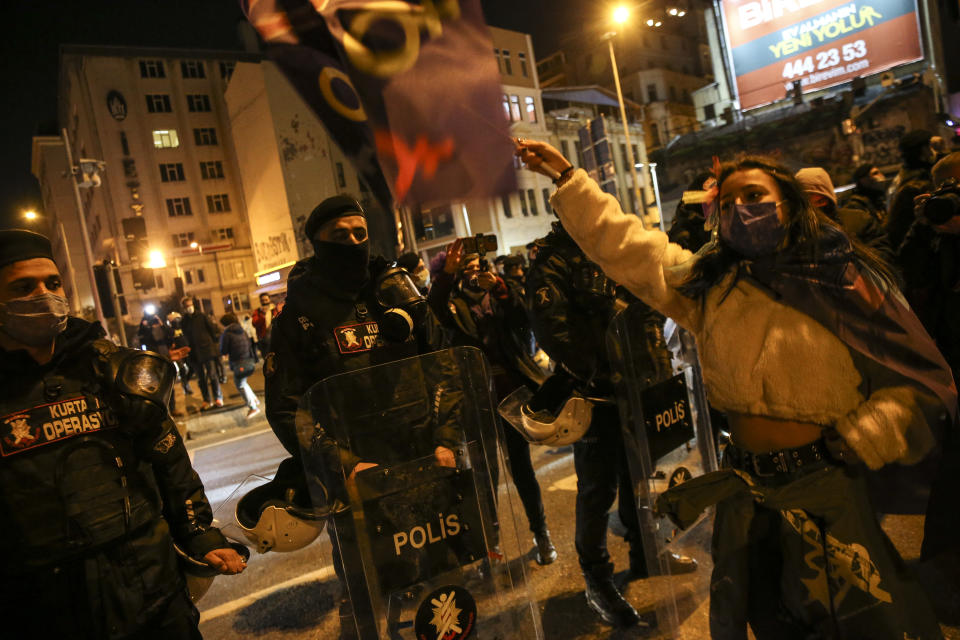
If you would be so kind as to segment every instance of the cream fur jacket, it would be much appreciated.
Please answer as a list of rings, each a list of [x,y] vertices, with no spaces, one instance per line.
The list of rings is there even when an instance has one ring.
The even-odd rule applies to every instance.
[[[927,454],[934,441],[923,410],[929,399],[916,387],[900,386],[875,388],[857,367],[846,345],[826,328],[802,312],[774,300],[768,293],[741,279],[725,297],[732,274],[701,301],[687,297],[677,291],[693,263],[693,253],[669,242],[665,232],[645,229],[637,216],[624,214],[615,198],[601,191],[582,169],[578,171],[552,195],[551,203],[569,233],[590,259],[602,267],[606,274],[653,307],[693,333],[696,338],[709,400],[719,410],[834,426],[868,466],[874,470],[890,462],[915,463]]]

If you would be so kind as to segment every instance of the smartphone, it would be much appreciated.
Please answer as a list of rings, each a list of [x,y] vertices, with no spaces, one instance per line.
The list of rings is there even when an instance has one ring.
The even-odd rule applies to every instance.
[[[498,248],[498,243],[496,235],[490,234],[478,234],[475,236],[460,238],[462,245],[464,254],[468,254],[472,253],[480,255],[482,257],[487,253],[492,252],[496,252]]]

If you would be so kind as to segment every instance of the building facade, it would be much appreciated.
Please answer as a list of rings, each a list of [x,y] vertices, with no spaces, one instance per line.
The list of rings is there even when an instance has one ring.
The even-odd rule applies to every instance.
[[[59,88],[59,116],[72,150],[74,166],[83,158],[104,162],[99,185],[82,190],[83,212],[95,264],[106,260],[118,266],[127,325],[139,323],[144,306],[179,297],[180,293],[197,297],[203,310],[214,314],[251,309],[254,263],[243,192],[240,187],[224,93],[228,79],[238,61],[257,59],[258,55],[228,52],[143,48],[64,46],[61,50]],[[71,217],[79,224],[77,205],[71,207],[65,197],[45,197],[45,206],[66,228],[72,228]],[[47,170],[38,175],[45,194],[73,188],[68,181]],[[51,141],[36,142],[34,166],[42,166]],[[75,264],[77,251],[71,242],[70,250]],[[78,283],[83,269],[77,264]]]

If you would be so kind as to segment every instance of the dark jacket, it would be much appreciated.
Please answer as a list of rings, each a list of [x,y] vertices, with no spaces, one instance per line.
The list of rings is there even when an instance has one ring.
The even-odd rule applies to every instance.
[[[886,232],[881,224],[865,210],[854,207],[841,207],[836,212],[836,219],[849,237],[855,238],[862,244],[871,249],[890,266],[896,266],[896,256],[888,240]]]
[[[607,278],[599,266],[589,260],[559,223],[554,223],[553,231],[544,238],[536,241],[539,249],[536,259],[527,275],[526,286],[527,304],[531,322],[538,344],[549,356],[577,378],[581,389],[596,395],[612,395],[613,389],[610,380],[610,368],[606,347],[606,332],[618,307],[616,283]]]
[[[885,227],[889,242],[894,252],[897,252],[907,233],[915,219],[914,204],[915,197],[925,193],[930,193],[933,189],[931,173],[929,168],[915,168],[911,169],[903,168],[895,179],[894,190]]]
[[[472,292],[461,287],[454,275],[441,272],[433,280],[428,299],[431,308],[444,328],[451,346],[473,346],[482,350],[490,363],[497,396],[502,398],[522,385],[527,384],[537,387],[544,377],[529,351],[528,327],[523,288],[519,283],[509,283],[499,277],[494,288],[487,292]]]
[[[238,321],[227,326],[220,336],[219,343],[219,353],[222,355],[227,355],[231,366],[242,365],[246,365],[255,362],[256,358],[251,340]]]
[[[36,637],[113,638],[130,635],[150,622],[185,587],[173,550],[174,541],[195,558],[227,545],[219,530],[211,527],[212,511],[174,424],[168,418],[155,426],[129,422],[93,366],[97,357],[93,343],[104,334],[99,326],[72,317],[58,339],[53,360],[40,366],[25,351],[0,352],[0,451],[0,519],[0,544],[8,551],[0,567],[0,611],[8,629],[30,629]]]
[[[361,460],[352,449],[340,445],[328,429],[314,434],[310,411],[299,411],[302,397],[311,386],[327,377],[399,360],[441,348],[436,320],[430,312],[414,337],[403,343],[388,343],[379,334],[380,309],[373,292],[373,279],[357,294],[344,293],[324,277],[324,271],[314,258],[301,261],[291,270],[286,301],[282,311],[273,322],[269,353],[264,361],[266,413],[271,427],[284,447],[296,458],[301,457],[301,446],[313,449],[325,467],[338,472],[341,467],[347,472]],[[388,266],[385,260],[375,258],[371,263],[371,273],[375,276]],[[440,437],[444,446],[456,445],[455,435],[451,432]],[[357,391],[357,399],[372,392],[369,387]],[[389,389],[378,390],[380,395],[393,393]]]
[[[200,363],[217,358],[219,354],[219,348],[218,341],[219,331],[213,320],[205,314],[196,310],[193,314],[184,314],[182,318],[182,330],[188,344],[191,348],[190,358],[195,362]]]
[[[855,187],[846,198],[842,199],[840,203],[841,208],[853,209],[865,212],[872,218],[880,224],[884,224],[887,218],[886,201],[885,195],[882,192],[863,189],[859,187]]]

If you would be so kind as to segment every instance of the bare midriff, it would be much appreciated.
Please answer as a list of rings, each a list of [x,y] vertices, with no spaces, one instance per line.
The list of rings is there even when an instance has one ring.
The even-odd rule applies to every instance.
[[[727,417],[730,426],[733,443],[738,447],[754,453],[762,453],[802,446],[813,442],[820,438],[823,427],[813,423],[792,421],[740,413],[728,413]]]

